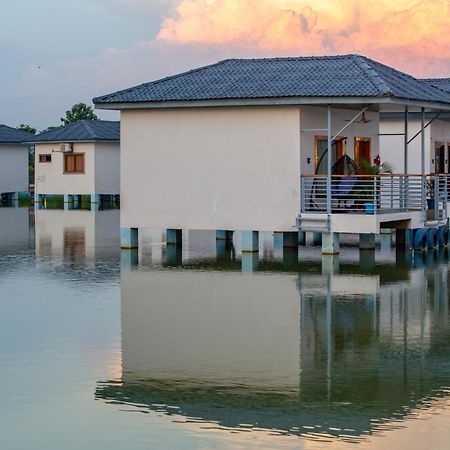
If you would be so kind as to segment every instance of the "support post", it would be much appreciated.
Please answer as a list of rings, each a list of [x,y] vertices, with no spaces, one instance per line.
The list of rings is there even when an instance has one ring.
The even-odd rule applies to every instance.
[[[293,232],[274,232],[274,247],[293,248],[297,248],[298,246],[298,238],[299,236],[297,231]]]
[[[216,240],[233,241],[233,236],[234,232],[229,230],[217,230],[216,233]]]
[[[259,232],[257,231],[242,231],[241,234],[241,240],[242,252],[258,252],[259,250]]]
[[[413,248],[413,230],[411,229],[396,229],[396,248],[398,249],[402,249],[409,250]]]
[[[13,203],[14,201],[14,203],[19,201],[19,192],[12,192],[11,195],[11,199]]]
[[[339,235],[340,234],[331,232],[332,233],[322,234],[322,254],[325,255],[334,255],[339,254]]]
[[[426,186],[425,163],[425,109],[423,106],[421,109],[421,199],[424,222],[426,221]]]
[[[258,268],[259,262],[259,257],[258,253],[254,252],[250,253],[248,252],[242,254],[242,262],[241,260],[242,268],[242,272],[245,273],[251,273],[255,272]]]
[[[298,234],[298,244],[302,246],[305,246],[306,244],[306,232],[302,231],[299,231]]]
[[[327,214],[331,214],[332,210],[331,193],[331,178],[332,150],[332,110],[330,105],[328,105],[328,116],[327,125],[328,135],[327,137],[328,141],[327,164],[327,181],[326,185],[327,197]]]
[[[73,196],[69,194],[64,194],[64,204],[72,203],[73,199]]]
[[[167,245],[174,245],[178,247],[182,247],[182,230],[180,229],[167,229],[166,232],[166,241]]]
[[[371,250],[375,249],[375,234],[371,233],[365,233],[359,235],[359,245],[360,249],[365,250]]]
[[[334,275],[338,273],[339,271],[339,256],[337,255],[323,255],[322,258],[322,275]]]
[[[121,248],[124,249],[133,249],[138,248],[138,228],[121,228]]]
[[[404,174],[408,174],[408,142],[409,144],[408,134],[409,130],[408,129],[409,127],[408,106],[405,106],[404,121]]]
[[[135,249],[123,249],[121,252],[121,256],[120,261],[121,269],[132,270],[132,268],[138,266],[138,250],[134,248]]]

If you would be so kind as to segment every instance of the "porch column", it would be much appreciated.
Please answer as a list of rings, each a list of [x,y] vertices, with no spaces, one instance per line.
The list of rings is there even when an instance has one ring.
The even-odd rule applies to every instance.
[[[332,162],[332,110],[331,105],[328,105],[328,116],[327,125],[328,141],[327,164],[328,164],[327,171],[327,214],[331,214],[332,210],[331,193],[331,180],[332,166],[331,168]]]
[[[405,106],[404,123],[404,174],[408,174],[408,130],[409,126],[408,115],[408,108],[409,107]]]
[[[424,221],[426,221],[426,187],[425,164],[425,109],[423,106],[421,109],[421,198],[422,210],[424,217]]]

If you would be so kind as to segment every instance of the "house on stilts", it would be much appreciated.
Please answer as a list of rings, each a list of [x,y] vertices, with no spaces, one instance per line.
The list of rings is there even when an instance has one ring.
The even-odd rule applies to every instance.
[[[448,242],[447,212],[448,174],[428,174],[425,155],[426,143],[426,118],[431,114],[450,112],[450,94],[430,83],[413,77],[360,55],[259,59],[232,59],[96,98],[94,102],[99,109],[121,110],[121,212],[122,246],[126,248],[138,247],[138,228],[167,229],[167,244],[180,245],[183,229],[217,230],[217,239],[229,239],[234,231],[242,231],[242,251],[259,251],[259,231],[275,231],[285,246],[297,246],[308,231],[321,240],[323,254],[339,253],[339,234],[344,233],[359,234],[361,248],[374,247],[375,237],[384,228],[397,229],[397,243],[424,248]],[[406,111],[406,127],[411,113],[420,115],[420,129],[413,142],[406,139],[383,152],[383,163],[400,159],[404,162],[395,174],[380,171],[380,114]],[[412,142],[420,147],[419,170],[410,174]]]

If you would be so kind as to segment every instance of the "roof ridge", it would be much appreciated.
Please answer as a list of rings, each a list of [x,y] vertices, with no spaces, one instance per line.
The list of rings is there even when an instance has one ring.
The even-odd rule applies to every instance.
[[[95,139],[97,135],[95,131],[89,122],[93,122],[90,120],[84,120],[80,121],[82,122],[89,135],[94,139]]]
[[[113,95],[115,95],[129,92],[131,90],[140,89],[140,88],[158,84],[163,82],[194,73],[201,71],[205,69],[221,65],[229,61],[233,61],[235,59],[230,58],[219,61],[216,63],[206,65],[192,69],[187,71],[172,75],[167,76],[163,78],[158,79],[147,82],[128,88],[114,92]],[[106,94],[94,98],[93,101],[94,104],[100,101],[104,98],[112,96],[110,94]]]
[[[394,94],[391,88],[372,66],[368,63],[373,61],[369,59],[357,54],[353,54],[349,55],[358,67],[366,74],[368,79],[375,88],[384,96],[393,96]]]

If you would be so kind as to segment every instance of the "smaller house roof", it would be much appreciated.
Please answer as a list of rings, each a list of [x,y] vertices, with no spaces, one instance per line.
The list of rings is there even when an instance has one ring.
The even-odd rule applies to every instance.
[[[68,125],[62,126],[53,130],[41,133],[27,140],[27,142],[34,143],[76,142],[90,142],[105,141],[116,142],[120,141],[120,122],[116,121],[88,120],[81,120]]]
[[[0,144],[20,144],[35,136],[33,134],[28,132],[11,127],[1,124],[0,125]]]
[[[426,79],[422,80],[424,81],[431,85],[447,92],[450,92],[450,78],[434,78],[430,79]]]

